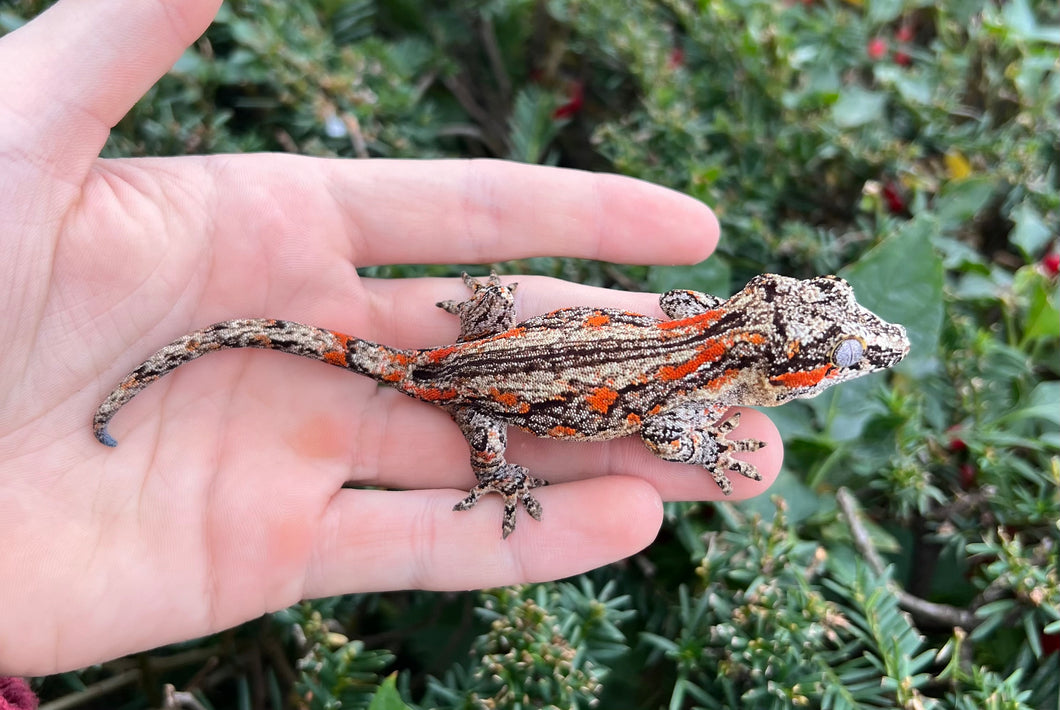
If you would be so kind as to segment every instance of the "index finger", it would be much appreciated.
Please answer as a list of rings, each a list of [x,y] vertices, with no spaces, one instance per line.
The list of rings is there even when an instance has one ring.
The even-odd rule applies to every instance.
[[[347,207],[361,234],[358,265],[395,263],[408,258],[410,242],[421,260],[428,262],[486,262],[542,255],[568,256],[628,263],[693,263],[708,257],[717,243],[719,228],[713,212],[702,203],[678,192],[623,176],[491,160],[434,161],[427,170],[419,161],[375,161],[368,163],[331,163],[336,169],[333,179],[355,181],[360,189],[336,194],[352,196]],[[366,192],[374,208],[364,210]]]
[[[701,202],[675,191],[627,177],[493,160],[343,160],[269,154],[230,156],[212,162],[212,194],[222,196],[219,213],[242,225],[261,219],[261,214],[282,215],[284,219],[304,223],[310,218],[320,231],[347,242],[335,245],[358,266],[403,263],[482,263],[544,255],[577,257],[626,263],[693,264],[711,254],[717,242],[720,227],[712,211]]]

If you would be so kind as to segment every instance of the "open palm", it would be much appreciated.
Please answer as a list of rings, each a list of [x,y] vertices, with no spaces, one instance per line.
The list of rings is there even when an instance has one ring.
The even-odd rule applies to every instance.
[[[562,577],[627,556],[652,541],[661,520],[661,499],[719,498],[709,475],[656,460],[635,440],[590,445],[541,441],[513,434],[509,458],[560,485],[540,490],[544,520],[522,518],[516,535],[501,541],[499,499],[460,514],[451,509],[473,482],[464,440],[445,413],[335,369],[269,352],[224,352],[196,362],[152,386],[119,413],[110,429],[121,445],[108,450],[93,439],[89,422],[97,404],[128,370],[172,337],[231,316],[290,318],[406,348],[453,341],[458,323],[432,304],[464,296],[460,280],[376,281],[358,278],[355,267],[394,262],[487,262],[545,253],[633,262],[692,262],[707,255],[717,239],[717,222],[704,206],[675,193],[624,178],[493,162],[330,161],[272,154],[127,160],[97,158],[110,128],[209,23],[217,0],[147,3],[137,0],[67,0],[0,41],[0,66],[25,68],[0,78],[0,458],[0,672],[43,674],[218,630],[304,598],[345,592],[408,588],[459,589]],[[655,298],[523,277],[519,305],[523,317],[566,305],[608,305],[658,313]],[[748,412],[740,434],[771,442],[753,457],[767,482],[734,479],[737,499],[761,492],[779,468],[780,443],[765,417]],[[344,482],[396,490],[342,489]]]

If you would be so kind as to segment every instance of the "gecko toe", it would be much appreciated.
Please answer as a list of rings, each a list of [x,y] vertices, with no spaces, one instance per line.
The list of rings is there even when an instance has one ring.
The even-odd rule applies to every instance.
[[[731,481],[727,475],[724,469],[719,467],[710,471],[712,478],[726,496],[731,495],[733,490]]]
[[[540,504],[535,497],[528,493],[524,493],[520,499],[524,508],[530,516],[536,520],[541,521],[542,509]]]
[[[736,459],[732,459],[729,463],[729,470],[735,471],[747,478],[757,481],[762,481],[762,476],[755,465]]]

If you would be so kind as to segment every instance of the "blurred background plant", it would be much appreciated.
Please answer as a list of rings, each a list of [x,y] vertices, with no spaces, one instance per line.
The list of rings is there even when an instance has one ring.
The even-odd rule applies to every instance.
[[[633,267],[545,257],[492,266],[505,273],[540,273],[603,286],[660,291],[680,285],[726,296],[755,274],[770,271],[802,277],[835,271],[853,283],[862,303],[909,328],[914,351],[898,369],[771,412],[784,432],[788,457],[772,496],[741,504],[671,504],[657,543],[632,559],[567,581],[463,594],[404,592],[311,601],[223,634],[35,682],[48,707],[419,708],[1056,708],[1060,702],[1060,495],[1060,332],[1057,227],[1060,222],[1060,7],[1047,0],[972,0],[936,5],[910,0],[459,0],[419,3],[408,0],[231,0],[207,32],[113,132],[105,155],[126,156],[268,150],[351,157],[491,157],[624,173],[688,192],[716,208],[726,237],[713,259],[691,267]],[[365,270],[371,276],[453,275],[469,265],[408,265]],[[50,3],[0,3],[0,31],[11,31]]]

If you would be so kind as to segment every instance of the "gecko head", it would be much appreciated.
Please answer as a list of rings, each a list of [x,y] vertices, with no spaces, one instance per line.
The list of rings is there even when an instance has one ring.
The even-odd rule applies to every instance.
[[[736,297],[748,298],[747,310],[752,317],[765,321],[759,324],[771,333],[769,364],[762,376],[763,401],[755,402],[763,407],[777,405],[793,399],[812,397],[830,386],[888,368],[899,362],[908,353],[910,346],[904,327],[885,321],[858,303],[851,287],[845,280],[835,276],[825,276],[803,280],[768,274],[754,278]]]

